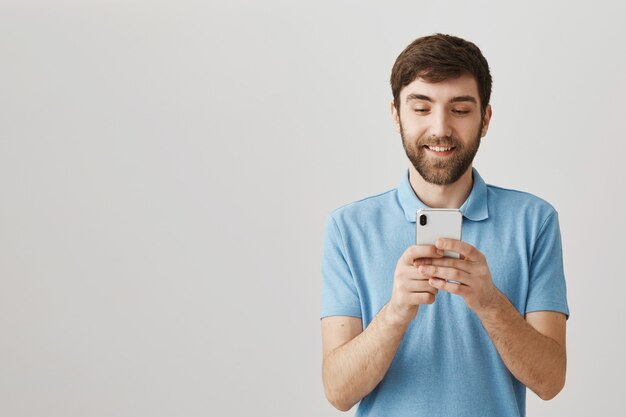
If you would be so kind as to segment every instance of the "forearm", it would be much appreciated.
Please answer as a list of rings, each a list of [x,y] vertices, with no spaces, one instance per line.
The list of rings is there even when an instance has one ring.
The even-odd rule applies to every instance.
[[[323,379],[326,395],[333,405],[341,410],[346,411],[374,389],[385,375],[402,340],[410,322],[405,322],[394,317],[387,304],[380,311],[365,330],[353,339],[329,353],[323,362]]]
[[[503,294],[499,291],[494,307],[478,314],[484,327],[489,335],[507,368],[519,381],[545,400],[553,398],[561,389],[565,383],[566,363],[566,353],[564,347],[560,346],[554,339],[543,335],[530,325]]]

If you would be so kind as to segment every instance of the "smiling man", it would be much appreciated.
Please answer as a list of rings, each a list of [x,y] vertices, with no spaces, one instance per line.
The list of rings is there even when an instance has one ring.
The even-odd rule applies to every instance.
[[[326,224],[322,265],[323,285],[322,304],[323,380],[326,397],[336,408],[346,411],[360,402],[356,416],[525,416],[526,387],[546,401],[557,395],[565,384],[566,362],[565,331],[568,311],[558,216],[552,205],[530,194],[485,184],[472,162],[491,121],[491,77],[487,61],[475,44],[453,36],[439,34],[414,40],[397,58],[391,74],[392,95],[391,112],[395,128],[400,134],[409,164],[398,188],[346,205],[332,212]],[[463,215],[462,240],[438,239],[436,246],[415,245],[416,210],[427,208],[458,208]],[[460,259],[443,257],[444,249],[462,254]]]

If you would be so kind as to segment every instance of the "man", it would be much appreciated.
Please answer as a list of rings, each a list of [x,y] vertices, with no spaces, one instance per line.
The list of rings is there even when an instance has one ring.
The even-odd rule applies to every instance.
[[[487,62],[476,45],[456,37],[440,34],[416,39],[398,56],[391,73],[392,94],[391,113],[410,163],[398,188],[336,209],[327,220],[322,268],[324,282],[322,302],[323,380],[326,396],[336,408],[345,411],[360,401],[357,416],[525,416],[526,386],[546,401],[556,396],[564,386],[566,367],[565,330],[568,312],[557,211],[545,201],[527,193],[487,185],[471,164],[491,121],[491,76]],[[435,246],[415,245],[416,210],[424,208],[459,208],[463,215],[462,240],[439,239]],[[462,254],[459,260],[442,256],[444,249]]]

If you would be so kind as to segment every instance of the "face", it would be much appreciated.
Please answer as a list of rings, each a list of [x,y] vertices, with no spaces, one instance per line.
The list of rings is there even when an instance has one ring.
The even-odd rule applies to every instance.
[[[400,112],[396,111],[392,102],[392,112],[397,129],[400,133],[407,156],[414,167],[426,182],[438,185],[446,185],[454,183],[469,169],[479,147],[481,139],[486,133],[491,115],[491,107],[487,107],[485,117],[481,117],[481,111],[477,85],[473,76],[465,75],[458,78],[436,83],[428,83],[418,78],[400,91]]]

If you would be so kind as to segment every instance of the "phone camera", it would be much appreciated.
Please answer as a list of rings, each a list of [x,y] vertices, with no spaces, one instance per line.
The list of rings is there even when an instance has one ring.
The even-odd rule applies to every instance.
[[[427,216],[423,214],[421,215],[420,216],[420,225],[424,226],[425,224],[426,226],[427,220]]]

